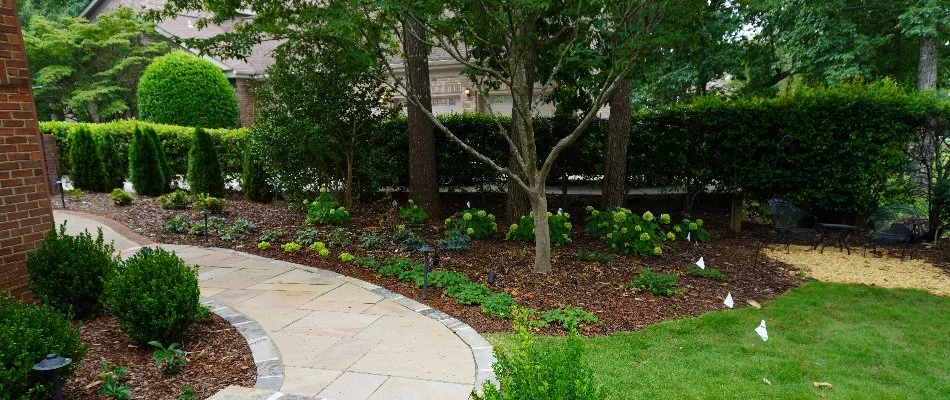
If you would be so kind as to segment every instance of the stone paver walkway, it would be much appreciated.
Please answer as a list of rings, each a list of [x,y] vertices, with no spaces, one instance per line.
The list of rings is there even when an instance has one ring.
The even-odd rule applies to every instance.
[[[281,392],[337,400],[425,399],[441,400],[467,399],[476,382],[483,379],[490,365],[484,358],[490,356],[491,346],[469,327],[455,328],[444,314],[366,282],[327,271],[229,250],[179,245],[156,245],[176,252],[186,263],[199,265],[199,279],[202,295],[228,306],[257,321],[276,346],[284,365]],[[79,215],[56,212],[56,221],[69,220],[68,226],[96,229],[99,223]],[[131,254],[139,246],[113,229],[103,229],[107,240],[116,240],[116,248],[127,245],[124,254]],[[443,315],[440,321],[422,313]],[[482,370],[477,374],[476,357]]]

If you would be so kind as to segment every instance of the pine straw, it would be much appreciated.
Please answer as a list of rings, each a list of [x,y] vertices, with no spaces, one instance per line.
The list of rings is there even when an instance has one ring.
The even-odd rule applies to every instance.
[[[851,255],[836,248],[829,247],[825,249],[823,254],[809,246],[797,246],[793,245],[787,253],[784,246],[774,246],[762,250],[766,255],[778,261],[793,265],[807,275],[821,281],[864,284],[890,288],[913,288],[925,290],[937,295],[950,296],[950,274],[921,259],[902,259],[885,253],[873,254],[869,251],[865,258],[862,248],[853,248]]]

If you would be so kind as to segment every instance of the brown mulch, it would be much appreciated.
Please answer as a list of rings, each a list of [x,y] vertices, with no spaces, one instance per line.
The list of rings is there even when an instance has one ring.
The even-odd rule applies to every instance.
[[[703,218],[714,239],[707,243],[678,242],[657,258],[617,254],[608,265],[578,260],[575,253],[580,248],[609,250],[602,242],[587,235],[584,228],[585,205],[598,203],[596,196],[552,196],[549,202],[552,209],[562,208],[572,214],[574,245],[553,248],[553,271],[549,274],[532,273],[533,244],[501,240],[508,224],[503,223],[504,197],[499,195],[443,194],[443,209],[462,210],[466,201],[498,215],[500,232],[497,239],[473,242],[469,251],[443,254],[441,267],[463,272],[474,281],[485,283],[489,270],[498,274],[494,290],[508,292],[523,306],[544,310],[570,305],[581,307],[596,314],[603,323],[589,328],[591,334],[638,329],[648,324],[723,309],[722,300],[731,291],[737,305],[745,305],[747,300],[761,302],[774,298],[800,283],[788,266],[760,255],[755,262],[758,247],[765,241],[769,229],[755,225],[739,235],[727,231],[728,199],[705,198],[697,206],[691,218]],[[277,244],[265,252],[256,248],[258,234],[269,229],[283,229],[285,243],[293,240],[298,230],[306,229],[302,212],[289,210],[283,203],[261,204],[246,201],[234,194],[229,194],[225,215],[230,220],[241,217],[257,225],[256,231],[231,243],[215,238],[163,233],[162,229],[166,221],[178,213],[187,212],[196,220],[198,214],[191,210],[162,210],[153,198],[139,196],[131,206],[116,207],[102,194],[91,193],[80,199],[67,199],[67,208],[107,216],[160,243],[190,244],[229,248],[334,271],[374,283],[414,299],[420,300],[420,289],[391,278],[379,278],[371,271],[338,261],[337,256],[345,250],[358,257],[371,254],[382,257],[394,254],[396,246],[388,244],[379,250],[367,251],[356,246],[359,233],[386,225],[392,198],[382,198],[372,204],[364,204],[352,213],[354,220],[345,226],[354,233],[352,245],[345,249],[333,249],[332,257],[321,257],[309,252],[290,254],[282,252]],[[507,331],[511,322],[484,316],[478,307],[461,306],[433,289],[425,303],[457,317],[481,332]],[[643,266],[659,272],[680,274],[680,285],[687,289],[686,294],[670,297],[655,297],[648,293],[631,291],[627,286],[640,272]],[[680,200],[674,196],[632,199],[627,205],[635,212],[671,213],[675,219],[682,217]],[[707,266],[721,270],[728,278],[725,282],[685,276],[685,267],[703,256]],[[449,213],[431,217],[428,225],[411,227],[431,244],[442,237],[442,222]],[[335,228],[319,227],[322,233]]]
[[[200,398],[206,398],[228,385],[253,386],[256,380],[256,369],[251,352],[244,338],[226,321],[215,314],[208,319],[200,321],[193,326],[183,339],[180,347],[187,352],[188,365],[177,374],[168,376],[162,374],[155,365],[152,357],[153,347],[136,343],[120,330],[115,316],[104,316],[84,321],[81,326],[81,339],[90,348],[83,360],[78,364],[76,372],[64,385],[64,399],[110,399],[98,393],[102,385],[100,361],[105,360],[113,367],[122,366],[129,368],[124,384],[133,388],[131,399],[166,400],[177,399],[181,386],[192,386]]]

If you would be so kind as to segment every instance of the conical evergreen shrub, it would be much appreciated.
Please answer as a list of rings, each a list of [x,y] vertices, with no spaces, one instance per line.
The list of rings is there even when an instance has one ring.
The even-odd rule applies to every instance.
[[[156,143],[149,135],[136,126],[131,139],[129,153],[130,179],[136,192],[143,195],[152,196],[158,196],[164,193],[167,186],[163,170],[161,166]]]
[[[187,180],[192,194],[207,194],[213,197],[223,197],[224,187],[224,183],[219,160],[210,135],[200,127],[195,130],[189,152],[189,156],[187,176]]]
[[[169,192],[172,188],[171,186],[175,179],[175,176],[168,163],[164,148],[154,128],[150,126],[146,126],[143,130],[153,142],[156,149],[156,153],[158,157],[159,166],[164,178],[163,193]]]
[[[242,178],[242,186],[246,199],[257,202],[266,203],[272,201],[273,195],[266,180],[266,174],[264,170],[262,161],[258,155],[254,152],[253,145],[249,140],[245,147]]]
[[[97,143],[88,128],[80,125],[71,135],[71,144],[69,153],[72,166],[70,177],[75,188],[80,188],[84,190],[99,192],[110,191],[107,173],[99,151]]]

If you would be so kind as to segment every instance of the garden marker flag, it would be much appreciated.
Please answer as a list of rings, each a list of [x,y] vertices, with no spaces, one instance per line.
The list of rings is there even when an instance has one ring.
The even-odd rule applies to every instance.
[[[470,210],[471,206],[470,201],[468,201],[466,202],[467,208],[469,208]]]
[[[562,208],[559,208],[557,214],[559,215],[563,214]]]
[[[695,264],[701,269],[705,269],[705,264],[704,259],[702,256]]]
[[[730,292],[729,292],[723,303],[729,308],[732,309],[734,306],[734,302]]]
[[[760,324],[755,330],[756,333],[761,337],[763,341],[767,341],[768,339],[768,334],[765,320],[762,320]]]
[[[691,240],[691,235],[690,237],[691,233],[689,231],[687,234],[686,240],[689,241]]]

